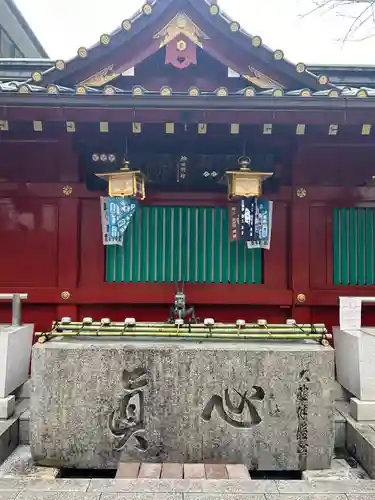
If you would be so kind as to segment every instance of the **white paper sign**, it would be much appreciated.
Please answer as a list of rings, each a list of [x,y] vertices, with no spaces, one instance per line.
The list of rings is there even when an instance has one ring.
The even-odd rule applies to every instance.
[[[361,323],[362,303],[361,299],[357,297],[340,297],[340,329],[351,330],[357,330],[361,328]]]

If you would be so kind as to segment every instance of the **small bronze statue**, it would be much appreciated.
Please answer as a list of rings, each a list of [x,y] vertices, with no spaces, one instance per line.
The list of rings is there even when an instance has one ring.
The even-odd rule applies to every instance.
[[[188,324],[195,323],[199,323],[199,318],[195,318],[195,310],[194,306],[186,307],[186,297],[184,291],[184,285],[182,285],[182,290],[177,289],[174,301],[174,305],[170,307],[170,316],[167,322],[172,324],[178,319],[185,321],[188,316],[189,319]]]

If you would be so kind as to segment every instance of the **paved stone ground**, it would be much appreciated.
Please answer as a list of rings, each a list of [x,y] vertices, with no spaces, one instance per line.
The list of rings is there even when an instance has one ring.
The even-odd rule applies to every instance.
[[[151,500],[375,500],[375,481],[368,480],[348,481],[344,480],[324,481],[309,481],[207,480],[149,480],[145,479],[127,480],[95,479],[89,480],[73,479],[40,480],[36,479],[0,479],[0,500]]]
[[[195,464],[167,463],[134,463],[120,463],[116,475],[116,479],[134,479],[138,478],[145,479],[234,479],[251,479],[249,473],[244,464],[213,464],[199,463]],[[0,468],[0,478],[1,476],[1,466]]]

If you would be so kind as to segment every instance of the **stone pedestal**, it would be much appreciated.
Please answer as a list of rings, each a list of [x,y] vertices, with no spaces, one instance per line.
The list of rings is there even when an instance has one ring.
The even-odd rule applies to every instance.
[[[17,327],[13,327],[8,325],[0,325],[0,398],[5,398],[20,386],[27,381],[29,373],[31,351],[33,335],[33,325],[25,325]]]
[[[12,416],[15,410],[15,397],[14,395],[10,395],[5,398],[0,398],[0,419],[7,419],[11,416]]]
[[[245,464],[248,468],[266,470],[322,469],[330,466],[334,443],[334,411],[332,393],[334,366],[333,350],[311,342],[281,343],[152,342],[111,340],[57,340],[33,346],[31,405],[31,447],[34,460],[41,465],[84,468],[117,468],[119,461],[189,463],[193,462]]]
[[[355,420],[360,421],[375,421],[375,401],[364,401],[357,398],[350,398],[350,404],[349,408],[350,410],[350,414]]]
[[[350,399],[350,413],[353,418],[358,421],[362,421],[366,420],[371,421],[375,420],[375,328],[363,327],[359,330],[343,330],[337,327],[333,329],[337,376],[338,382],[355,397]]]
[[[333,331],[334,338],[337,379],[341,385],[360,400],[375,401],[375,328],[369,328],[363,327],[359,330],[345,330],[335,327]]]

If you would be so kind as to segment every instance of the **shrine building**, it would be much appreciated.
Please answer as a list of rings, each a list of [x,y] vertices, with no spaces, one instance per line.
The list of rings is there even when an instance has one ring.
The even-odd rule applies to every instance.
[[[36,323],[36,330],[48,329],[56,318],[106,317],[119,321],[131,316],[140,321],[167,321],[178,283],[183,283],[188,305],[194,305],[198,316],[223,321],[266,319],[269,323],[283,323],[290,317],[301,323],[337,324],[339,295],[375,295],[375,166],[375,68],[309,67],[302,62],[290,62],[280,48],[268,48],[259,35],[247,33],[236,20],[231,20],[214,0],[153,0],[111,33],[98,34],[98,43],[90,48],[80,47],[72,61],[0,61],[0,293],[27,293],[23,321]],[[230,205],[225,172],[238,170],[240,157],[250,158],[252,171],[272,174],[262,184],[262,197],[273,202],[271,249],[251,248],[230,233]],[[125,162],[145,177],[145,196],[124,235],[123,245],[104,245],[100,198],[108,195],[108,184],[94,174],[119,171]],[[9,321],[10,304],[0,304],[0,321]],[[375,314],[365,309],[363,321],[374,325]]]

